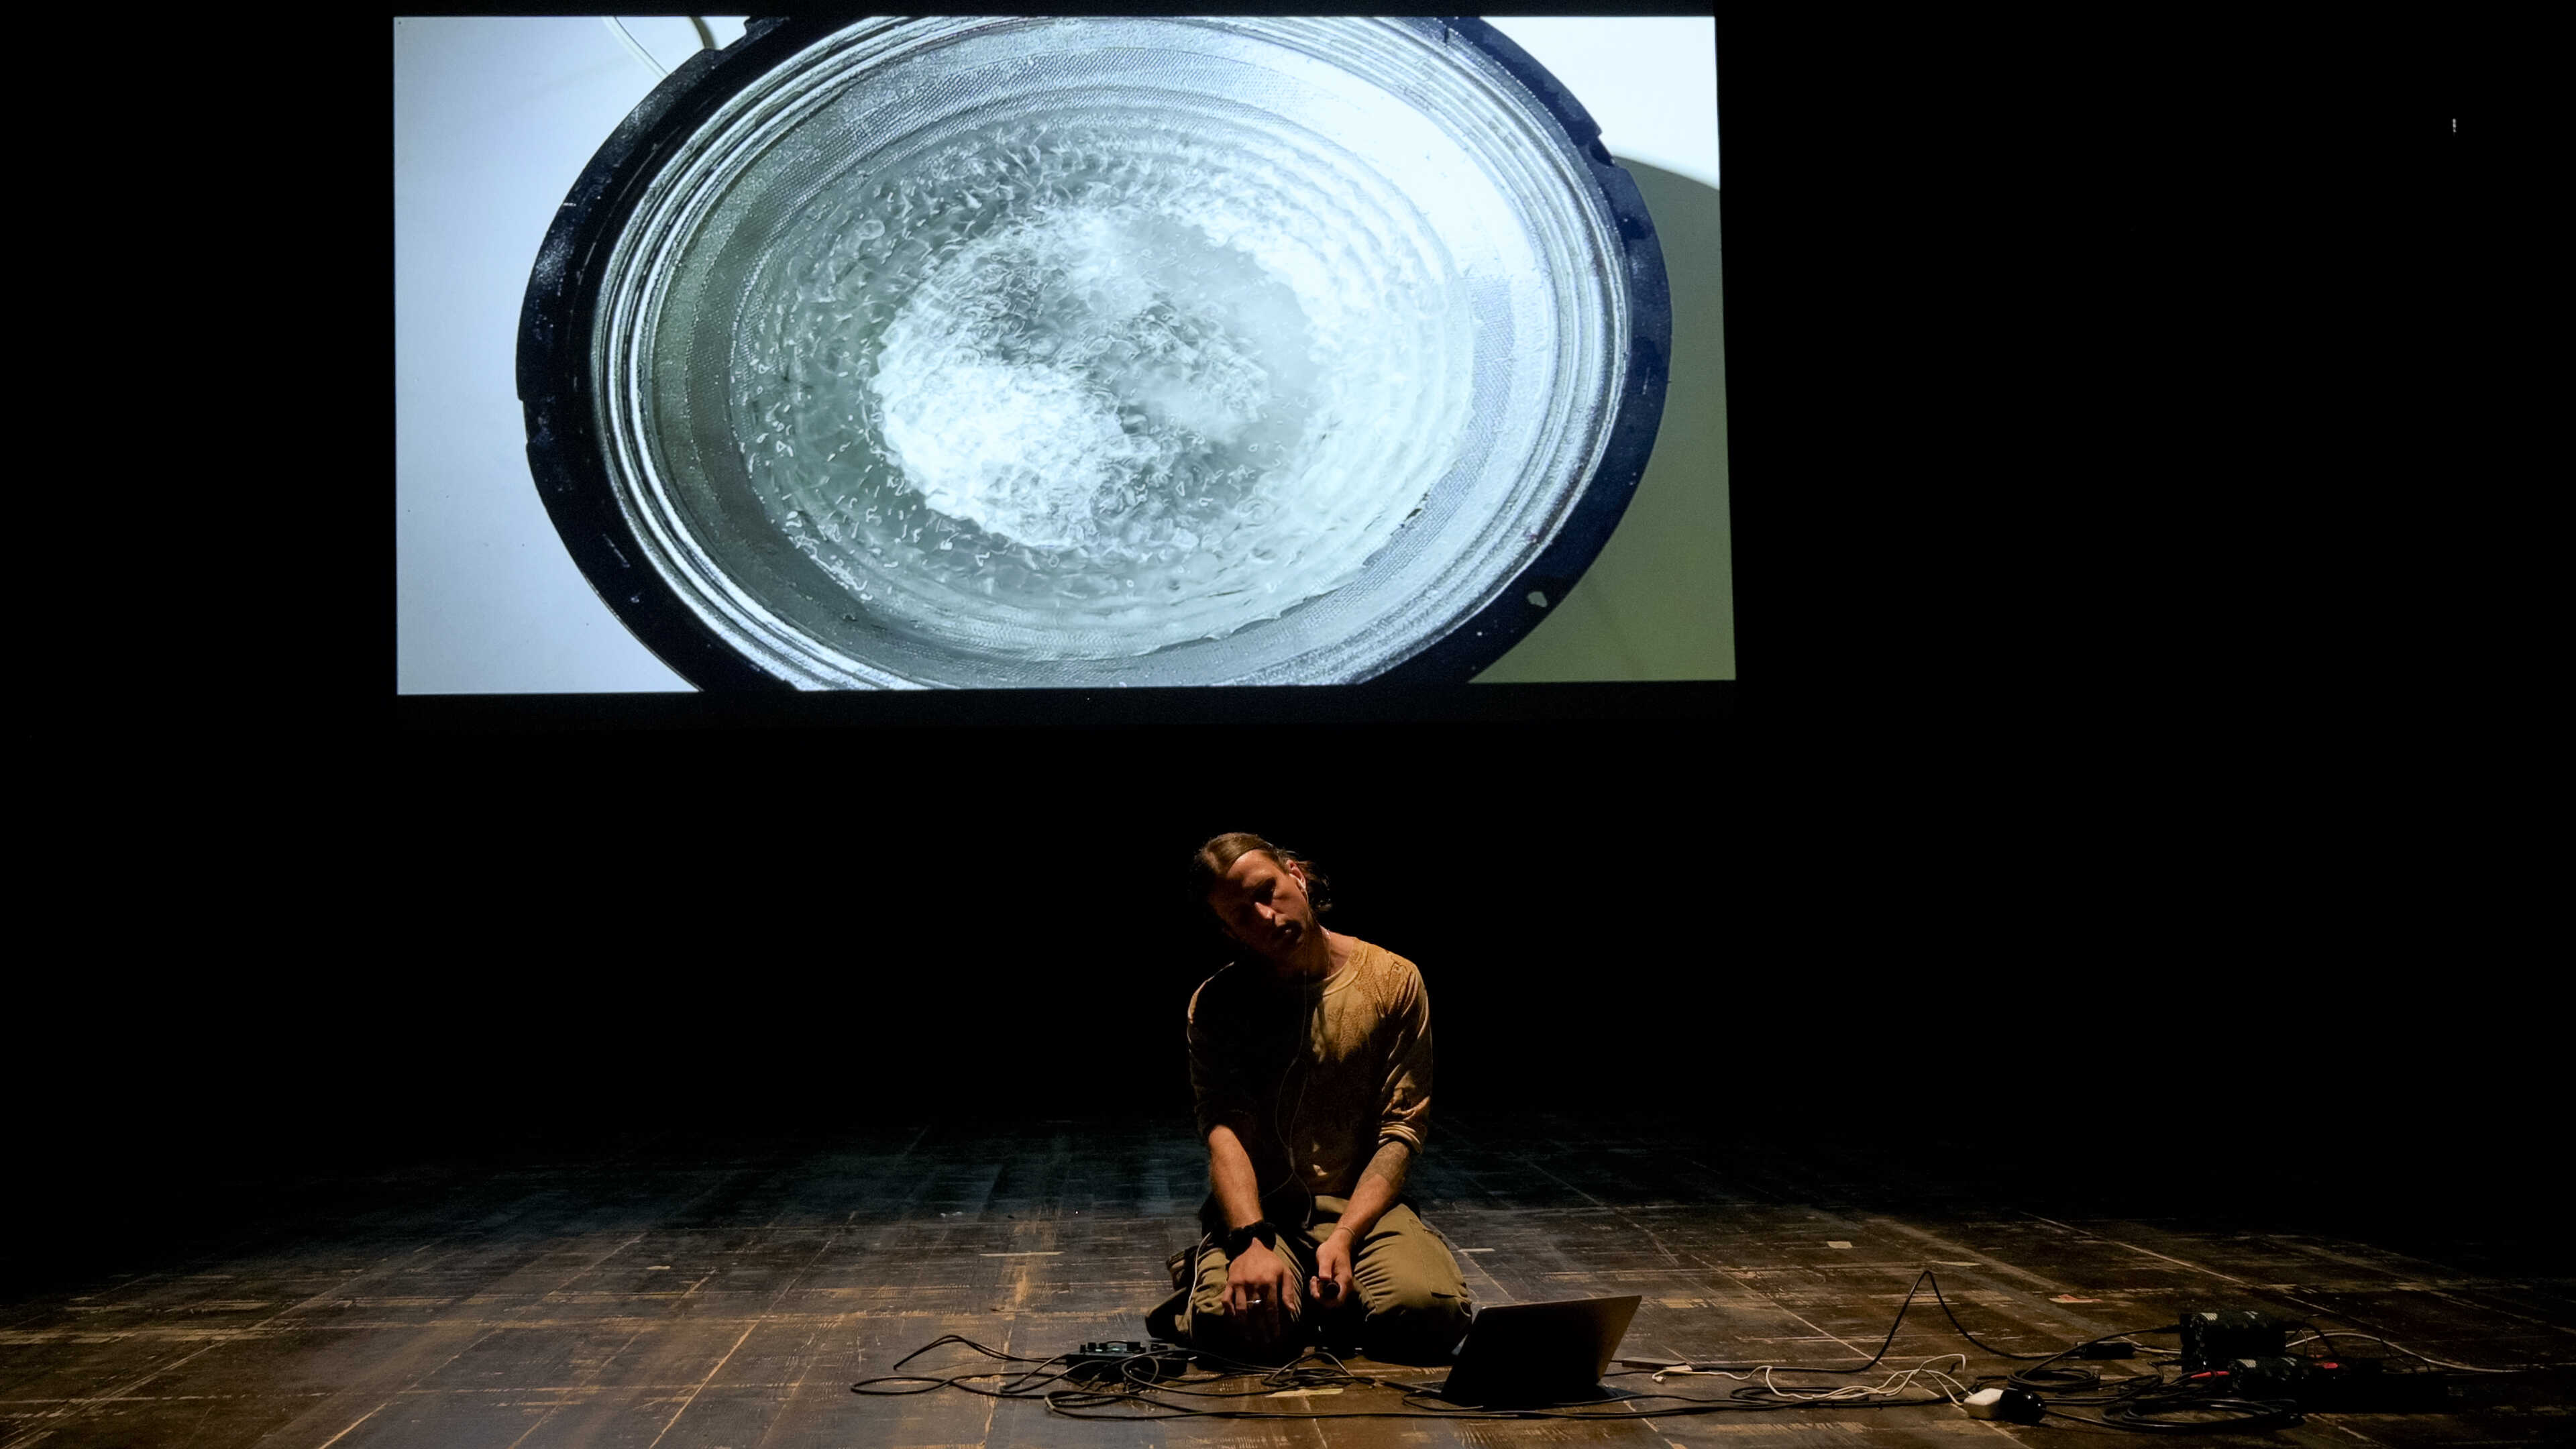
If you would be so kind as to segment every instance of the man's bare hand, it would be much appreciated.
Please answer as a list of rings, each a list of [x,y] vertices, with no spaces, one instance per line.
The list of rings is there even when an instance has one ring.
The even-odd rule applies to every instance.
[[[1226,1302],[1229,1317],[1241,1326],[1252,1343],[1265,1347],[1279,1340],[1300,1307],[1296,1279],[1285,1256],[1254,1240],[1241,1255],[1229,1260]]]
[[[1320,1303],[1337,1306],[1347,1301],[1352,1287],[1352,1265],[1351,1234],[1338,1229],[1328,1236],[1317,1252],[1317,1273],[1309,1278],[1309,1290]]]

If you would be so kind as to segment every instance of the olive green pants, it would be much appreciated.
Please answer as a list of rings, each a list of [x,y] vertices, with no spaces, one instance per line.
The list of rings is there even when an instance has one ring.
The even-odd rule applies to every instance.
[[[1404,1202],[1392,1206],[1352,1248],[1353,1301],[1328,1306],[1310,1299],[1305,1281],[1316,1273],[1316,1254],[1346,1208],[1346,1199],[1317,1197],[1313,1225],[1302,1230],[1282,1224],[1277,1245],[1294,1266],[1296,1310],[1287,1337],[1266,1347],[1253,1345],[1227,1315],[1228,1258],[1220,1244],[1203,1242],[1197,1255],[1194,1281],[1176,1327],[1185,1343],[1212,1353],[1253,1362],[1282,1362],[1312,1343],[1355,1345],[1367,1356],[1389,1362],[1422,1365],[1446,1363],[1466,1329],[1472,1308],[1457,1263],[1444,1241]]]

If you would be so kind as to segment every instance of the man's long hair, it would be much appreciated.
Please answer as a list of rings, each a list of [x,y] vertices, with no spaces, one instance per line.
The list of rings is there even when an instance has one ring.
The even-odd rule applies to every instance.
[[[1204,912],[1209,894],[1244,855],[1258,851],[1267,854],[1284,868],[1293,864],[1304,876],[1307,896],[1319,921],[1331,908],[1330,884],[1314,862],[1251,832],[1229,832],[1213,837],[1192,854],[1189,869],[1190,900]]]

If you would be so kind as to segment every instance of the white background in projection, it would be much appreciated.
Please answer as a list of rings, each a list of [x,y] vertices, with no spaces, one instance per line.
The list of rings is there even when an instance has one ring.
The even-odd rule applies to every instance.
[[[595,17],[433,17],[395,22],[397,689],[405,693],[685,691],[690,686],[639,644],[594,593],[562,547],[529,476],[514,374],[518,314],[537,247],[577,174],[658,77]],[[1714,22],[1708,18],[1503,18],[1492,21],[1563,80],[1602,124],[1605,144],[1636,176],[1662,237],[1675,298],[1673,377],[1654,459],[1622,524],[1591,570],[1538,628],[1481,677],[1509,681],[1734,678],[1720,325]],[[665,67],[681,63],[700,43],[685,17],[627,18],[634,40]],[[709,18],[718,45],[740,38],[742,18]]]

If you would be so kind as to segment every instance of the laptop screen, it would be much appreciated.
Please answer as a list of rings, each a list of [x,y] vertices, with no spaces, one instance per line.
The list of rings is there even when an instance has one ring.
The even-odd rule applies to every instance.
[[[1601,1380],[1641,1299],[1630,1295],[1539,1303],[1495,1305],[1479,1310],[1460,1346],[1452,1372],[1441,1391],[1444,1398],[1465,1404],[1541,1403],[1599,1398]]]

